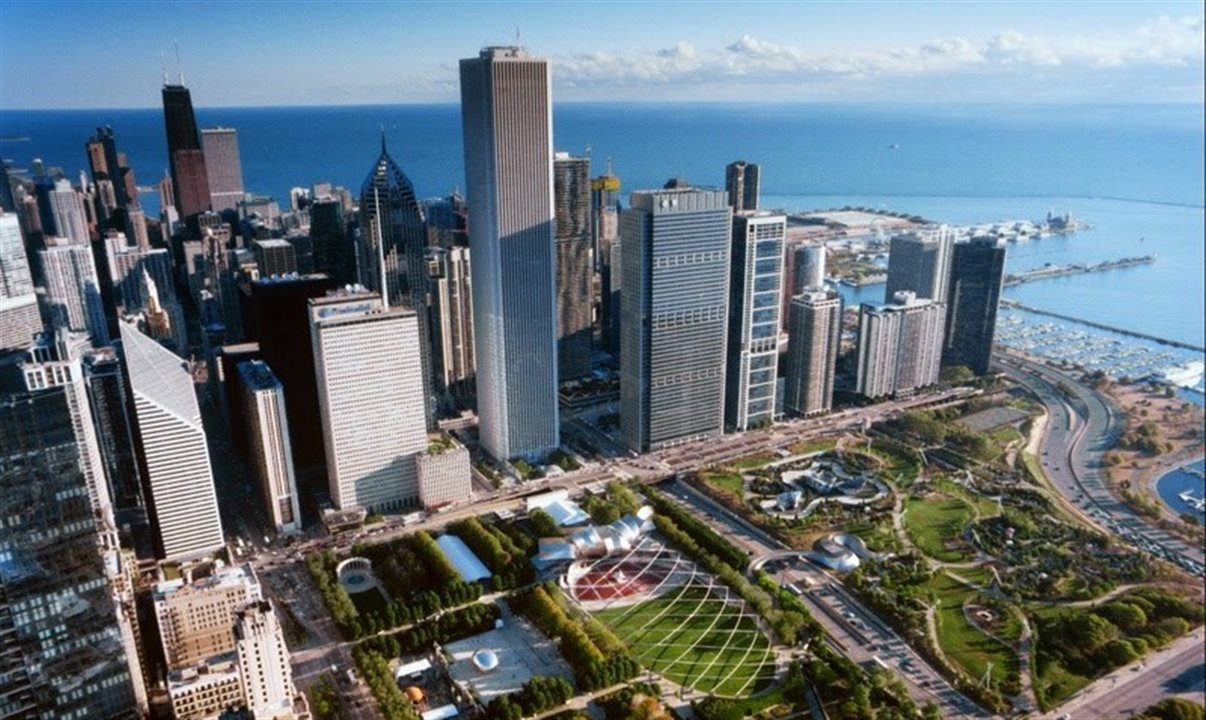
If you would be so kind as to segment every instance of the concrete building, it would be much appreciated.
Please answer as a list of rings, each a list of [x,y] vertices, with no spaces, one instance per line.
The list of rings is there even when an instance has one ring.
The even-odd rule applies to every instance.
[[[187,330],[183,310],[178,300],[173,277],[173,265],[169,252],[163,248],[143,249],[126,244],[126,235],[119,233],[106,235],[105,246],[113,298],[119,315],[135,315],[150,308],[145,277],[149,277],[156,290],[160,308],[167,315],[173,336],[173,340],[181,355],[186,355],[188,350]]]
[[[4,317],[0,325],[0,352],[24,348],[32,342],[35,335],[42,331],[42,324],[29,261],[26,252],[17,215],[10,213],[0,213],[0,316]]]
[[[826,249],[823,244],[807,245],[797,248],[798,259],[795,280],[795,287],[791,288],[794,295],[809,289],[821,289],[825,286],[826,263]]]
[[[878,305],[865,302],[860,308],[858,358],[857,392],[869,398],[903,395],[938,382],[939,376],[946,304],[926,299],[919,299],[909,291],[897,292],[890,304]]]
[[[743,160],[738,160],[726,165],[726,179],[725,184],[729,204],[735,212],[759,209],[760,181],[760,169],[757,164],[749,163]]]
[[[213,657],[236,651],[234,628],[237,611],[262,599],[261,587],[250,565],[226,566],[219,561],[206,569],[210,573],[204,577],[196,577],[188,568],[184,577],[160,582],[153,589],[152,600],[166,666],[169,671],[177,671],[192,667]]]
[[[417,319],[413,311],[387,308],[377,293],[345,292],[309,301],[312,347],[331,501],[340,511],[360,507],[377,512],[390,511],[416,505],[420,499],[414,458],[427,447]]]
[[[642,452],[683,441],[719,435],[723,431],[724,417],[732,214],[725,191],[675,187],[670,189],[639,191],[631,195],[632,206],[621,213],[621,235],[624,248],[623,269],[620,427],[625,444],[634,451]]]
[[[967,243],[956,244],[954,248],[947,302],[945,337],[942,353],[942,364],[948,366],[965,366],[981,376],[989,371],[995,334],[995,325],[1004,278],[1006,250],[995,238],[976,238]]]
[[[301,520],[283,387],[271,369],[262,361],[252,360],[239,363],[237,367],[240,375],[246,425],[248,451],[255,471],[266,516],[279,534],[301,530]]]
[[[203,557],[224,547],[224,539],[204,429],[191,375],[185,362],[125,321],[120,327],[127,382],[134,401],[135,446],[138,450],[139,465],[150,493],[150,518],[154,529],[157,555],[166,560],[183,560]]]
[[[832,406],[836,360],[840,344],[842,317],[842,305],[840,297],[836,292],[815,289],[796,296],[790,305],[789,338],[785,372],[785,410],[797,415],[810,416],[828,412]]]
[[[774,420],[778,369],[780,317],[780,296],[782,291],[786,218],[783,214],[757,210],[740,212],[733,215],[728,323],[725,414],[725,429],[740,431],[769,424]]]
[[[240,706],[243,699],[243,686],[237,653],[229,652],[222,655],[212,657],[193,666],[168,673],[167,689],[174,720],[219,720],[227,709]]]
[[[917,299],[928,299],[941,303],[946,301],[954,236],[953,230],[944,225],[892,237],[890,243],[888,277],[885,292],[885,303],[891,303],[897,292],[906,291],[914,293]]]
[[[554,160],[554,198],[556,225],[555,242],[557,323],[558,333],[558,380],[562,382],[583,378],[591,373],[593,264],[591,246],[589,157],[572,157],[567,153],[556,153]]]
[[[472,214],[469,233],[472,256],[475,358],[479,433],[483,449],[494,458],[503,460],[518,456],[538,458],[559,446],[557,383],[557,328],[555,308],[552,123],[549,63],[517,47],[484,48],[478,57],[460,61],[460,72],[467,198]]]
[[[236,129],[216,127],[201,129],[201,141],[204,157],[212,209],[217,212],[234,209],[244,196],[243,178]]]
[[[53,189],[48,194],[55,230],[53,234],[76,244],[86,245],[89,241],[88,221],[84,206],[82,194],[76,191],[68,179],[59,179],[54,184]]]
[[[72,331],[89,333],[97,346],[108,344],[108,333],[97,273],[91,249],[88,245],[66,245],[53,245],[39,252],[46,285],[46,302],[50,309],[53,328],[64,328]]]
[[[591,221],[592,245],[595,257],[595,269],[599,276],[600,292],[597,315],[603,349],[615,356],[619,353],[620,286],[621,278],[619,255],[621,247],[619,236],[619,202],[621,183],[619,178],[612,173],[609,161],[607,172],[591,181]]]
[[[454,396],[463,398],[471,394],[475,371],[473,331],[473,308],[470,249],[466,247],[431,247],[427,252],[433,335],[437,385]]]
[[[298,267],[295,249],[291,243],[283,239],[265,239],[251,241],[251,248],[257,264],[260,277],[280,276],[298,272]]]
[[[445,436],[440,441],[432,442],[426,451],[417,457],[417,468],[420,502],[424,508],[433,508],[455,502],[462,502],[472,498],[472,483],[469,452],[465,447]]]
[[[259,600],[238,611],[235,616],[234,633],[243,694],[243,703],[256,720],[290,720],[294,718],[294,699],[298,695],[293,682],[289,652],[270,600]]]

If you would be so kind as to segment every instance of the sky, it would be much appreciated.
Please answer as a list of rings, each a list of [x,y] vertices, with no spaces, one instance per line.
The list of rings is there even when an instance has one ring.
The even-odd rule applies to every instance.
[[[1004,103],[1046,102],[1095,103],[1204,102],[1204,24],[1202,2],[573,2],[185,2],[89,2],[1,0],[0,5],[0,109],[158,107],[163,72],[182,72],[197,104],[209,107],[457,102],[457,61],[488,45],[521,44],[552,62],[555,101],[666,101]]]

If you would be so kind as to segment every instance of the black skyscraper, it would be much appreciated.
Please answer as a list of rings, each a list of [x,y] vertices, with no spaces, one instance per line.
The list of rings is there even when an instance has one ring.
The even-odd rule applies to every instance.
[[[162,91],[169,160],[174,191],[174,200],[181,219],[185,219],[209,209],[211,205],[205,159],[191,101],[189,90],[182,85],[165,84]]]
[[[995,332],[995,324],[1003,282],[1006,250],[992,238],[978,238],[954,246],[948,290],[946,323],[942,362],[944,366],[965,366],[981,375],[988,372]]]
[[[312,247],[314,271],[318,273],[324,273],[342,285],[356,282],[357,278],[354,247],[348,235],[348,230],[342,203],[338,199],[326,198],[315,201],[310,207],[311,226],[310,233]]]

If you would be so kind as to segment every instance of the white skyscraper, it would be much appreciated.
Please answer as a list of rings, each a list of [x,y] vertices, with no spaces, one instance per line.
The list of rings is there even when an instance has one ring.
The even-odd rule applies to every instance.
[[[185,362],[129,323],[122,322],[121,335],[129,385],[133,393],[137,431],[136,445],[143,459],[150,491],[151,518],[159,545],[157,551],[165,560],[195,559],[223,548],[224,540],[206,439],[191,375]]]
[[[51,246],[39,252],[46,283],[47,298],[55,328],[64,328],[79,332],[88,332],[97,346],[108,345],[108,335],[100,293],[98,277],[91,250],[87,245],[71,244]]]
[[[293,682],[289,654],[279,623],[269,600],[262,600],[252,604],[236,613],[234,631],[243,691],[243,701],[256,720],[293,719],[293,702],[296,692]]]
[[[73,188],[69,180],[59,179],[48,194],[50,201],[51,209],[58,235],[76,244],[87,244],[89,240],[88,222],[83,202],[83,196]]]
[[[860,309],[858,357],[857,392],[869,398],[903,394],[936,383],[939,377],[946,309],[945,304],[917,298],[912,292],[902,291],[895,294],[891,303],[882,305],[864,303]]]
[[[776,404],[776,382],[778,366],[778,346],[786,216],[780,213],[753,210],[740,212],[733,216],[731,262],[725,420],[726,428],[742,431],[772,422]]]
[[[479,434],[483,448],[495,458],[537,457],[559,446],[557,387],[557,331],[554,284],[554,223],[552,125],[549,63],[517,47],[483,48],[478,58],[461,60],[460,73],[467,193],[466,197],[473,219],[468,228],[470,238]]]
[[[235,208],[238,202],[244,198],[244,188],[238,144],[237,131],[231,128],[203,128],[200,134],[205,160],[205,167],[212,205],[212,209],[216,212]]]
[[[0,351],[28,347],[33,341],[34,335],[42,330],[37,298],[17,216],[12,213],[0,213],[0,319]]]
[[[283,386],[266,363],[255,360],[239,363],[238,368],[242,380],[244,409],[249,448],[267,514],[278,532],[292,532],[300,529],[300,515]]]
[[[413,311],[387,308],[375,292],[342,293],[309,300],[311,337],[331,500],[339,510],[359,507],[380,512],[418,504],[419,498],[415,457],[427,447],[422,371],[418,342],[418,321]]]

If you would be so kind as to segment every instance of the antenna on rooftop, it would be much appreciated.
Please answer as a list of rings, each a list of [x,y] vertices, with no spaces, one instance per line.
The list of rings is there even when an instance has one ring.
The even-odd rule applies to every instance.
[[[612,161],[612,157],[607,157],[607,164],[606,175],[610,176],[613,174]]]
[[[517,46],[521,44],[521,36],[520,27],[516,25],[515,34],[515,40]]]
[[[181,69],[181,65],[179,47],[177,40],[173,39],[179,84],[183,87],[184,83],[183,73]]]
[[[161,72],[163,79],[164,86],[168,84],[168,75],[166,69],[166,64],[163,50],[161,47],[160,54],[160,58]]]

